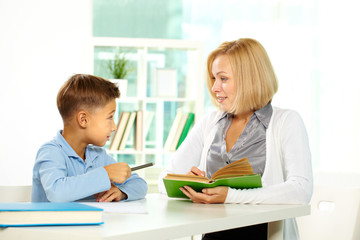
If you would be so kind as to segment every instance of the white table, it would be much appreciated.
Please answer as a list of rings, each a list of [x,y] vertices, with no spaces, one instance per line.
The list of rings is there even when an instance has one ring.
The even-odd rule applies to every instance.
[[[273,230],[272,239],[278,237],[282,238],[282,229],[273,229],[284,219],[302,216],[310,214],[310,205],[251,205],[229,204],[194,204],[188,200],[170,199],[165,196],[158,194],[148,194],[145,202],[148,213],[146,214],[103,213],[104,224],[96,226],[68,226],[46,227],[18,227],[0,228],[0,240],[12,239],[34,239],[38,240],[42,239],[61,240],[97,240],[104,239],[108,240],[119,239],[123,240],[130,239],[171,239],[228,229],[267,222],[271,222],[268,227]]]

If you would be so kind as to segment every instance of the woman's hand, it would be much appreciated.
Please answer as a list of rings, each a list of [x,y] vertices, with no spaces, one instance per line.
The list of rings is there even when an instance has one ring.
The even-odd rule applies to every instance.
[[[196,168],[198,167],[193,166],[190,171],[190,172],[187,173],[187,175],[192,175],[205,176],[205,172],[200,170],[201,169]]]
[[[116,202],[121,200],[127,198],[127,195],[118,189],[118,187],[112,183],[111,182],[111,187],[109,190],[95,194],[96,201],[99,202],[107,202],[116,201]]]
[[[213,203],[224,203],[226,199],[228,191],[228,187],[220,186],[213,188],[206,188],[202,190],[202,193],[194,191],[191,187],[187,186],[185,186],[180,188],[181,191],[187,196],[195,203],[204,203],[208,204]]]

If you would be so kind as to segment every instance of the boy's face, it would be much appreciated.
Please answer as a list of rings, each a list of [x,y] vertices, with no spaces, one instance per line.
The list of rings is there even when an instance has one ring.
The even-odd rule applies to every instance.
[[[116,107],[116,99],[112,100],[106,105],[102,108],[99,108],[93,111],[90,115],[89,123],[86,132],[87,138],[89,143],[98,146],[104,146],[111,136],[112,132],[116,130],[116,126],[113,118],[115,113]]]

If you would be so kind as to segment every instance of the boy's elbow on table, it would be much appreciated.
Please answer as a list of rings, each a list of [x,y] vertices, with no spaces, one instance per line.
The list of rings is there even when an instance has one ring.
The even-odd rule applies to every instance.
[[[67,194],[57,193],[54,191],[47,191],[46,194],[47,199],[51,202],[67,202],[76,201],[73,199],[69,198],[69,196]]]
[[[147,193],[148,189],[148,186],[145,180],[141,178],[135,173],[133,173],[129,179],[125,181],[122,185],[119,186],[119,189],[127,194],[128,196],[127,201],[128,199],[128,201],[141,199],[145,197]]]

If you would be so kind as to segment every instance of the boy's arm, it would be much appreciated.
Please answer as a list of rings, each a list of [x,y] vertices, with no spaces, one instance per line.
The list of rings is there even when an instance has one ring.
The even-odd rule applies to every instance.
[[[34,170],[33,182],[35,183],[33,187],[34,188],[32,199],[37,199],[43,201],[46,199],[52,202],[67,202],[79,200],[93,195],[96,193],[105,191],[110,189],[111,185],[107,171],[102,167],[97,167],[93,169],[89,168],[84,175],[84,170],[83,168],[87,166],[79,163],[81,160],[67,156],[58,145],[46,144],[39,149],[36,159]]]
[[[116,183],[114,183],[120,190],[121,191],[127,195],[127,198],[120,201],[127,201],[136,200],[144,198],[147,192],[148,188],[146,181],[137,174],[132,172],[130,177],[124,182],[120,184]],[[115,160],[110,156],[106,154],[106,163],[107,165],[115,163]]]
[[[146,181],[140,177],[139,177],[137,173],[132,173],[130,178],[127,179],[124,183],[120,184],[115,183],[115,184],[121,191],[127,195],[127,198],[122,200],[123,201],[127,201],[136,200],[144,198],[147,192],[148,188]]]
[[[111,185],[107,172],[103,167],[94,169],[83,174],[78,175],[78,173],[73,172],[69,172],[66,160],[67,157],[55,146],[48,146],[39,150],[34,168],[39,174],[39,179],[49,201],[54,202],[62,202],[75,201],[92,195],[96,193],[105,191],[109,189]],[[78,161],[77,159],[73,159],[73,161]]]

